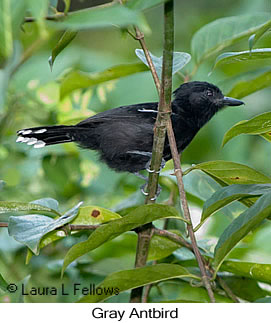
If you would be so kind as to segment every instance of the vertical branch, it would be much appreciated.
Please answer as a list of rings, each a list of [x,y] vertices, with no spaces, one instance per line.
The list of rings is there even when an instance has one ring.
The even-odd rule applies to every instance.
[[[188,221],[187,228],[193,250],[201,272],[202,277],[202,281],[208,293],[211,302],[215,302],[214,296],[208,276],[198,247],[192,225],[191,218],[183,182],[183,177],[181,167],[180,157],[178,153],[174,134],[171,121],[169,118],[167,125],[167,130],[170,147],[173,160],[174,163],[175,175],[177,179],[177,183],[185,219]]]
[[[164,45],[163,58],[162,79],[160,89],[160,93],[158,109],[158,113],[154,128],[153,147],[152,151],[151,170],[154,170],[149,175],[148,190],[148,196],[146,197],[145,204],[149,204],[154,203],[158,185],[159,172],[163,155],[168,120],[170,120],[171,108],[172,78],[172,65],[173,55],[174,33],[174,11],[173,0],[169,0],[164,6],[164,17],[165,21],[164,26]],[[152,233],[152,224],[150,223],[138,229],[138,242],[137,247],[135,267],[141,267],[145,265],[147,261],[148,251]],[[151,68],[156,86],[159,92],[159,80],[151,61],[150,56],[148,60],[148,52],[143,41],[143,50]],[[141,302],[142,298],[143,287],[139,287],[131,291],[131,302]],[[142,34],[136,29],[137,38],[142,41]]]

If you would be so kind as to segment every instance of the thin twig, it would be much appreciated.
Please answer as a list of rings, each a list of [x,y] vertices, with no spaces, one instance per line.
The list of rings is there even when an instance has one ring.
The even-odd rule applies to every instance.
[[[2,222],[0,222],[0,227],[8,227],[8,223]]]
[[[138,27],[135,27],[136,36],[135,37],[140,43],[145,55],[147,61],[151,71],[157,90],[158,94],[160,94],[160,81],[158,76],[154,65],[152,60],[148,49],[145,42],[144,35],[139,29]]]
[[[166,230],[155,228],[153,230],[153,234],[168,238],[169,239],[174,242],[178,243],[181,246],[188,248],[188,249],[193,251],[193,249],[190,243],[188,242],[182,237],[172,232]]]
[[[180,246],[185,247],[190,250],[194,253],[194,250],[192,244],[188,242],[184,239],[178,235],[169,231],[155,228],[153,230],[153,234],[156,235],[168,238],[170,240],[175,242],[180,245]],[[231,290],[226,283],[221,277],[217,275],[216,279],[220,285],[226,293],[233,301],[238,303],[239,301],[238,299]],[[204,265],[210,272],[212,275],[214,272],[214,270],[205,258],[201,255],[202,261]]]
[[[230,298],[236,303],[240,303],[239,299],[236,296],[229,287],[223,279],[222,279],[218,274],[216,278],[218,282],[223,289],[229,297]]]
[[[171,120],[168,120],[167,128],[167,132],[173,160],[174,163],[175,173],[179,190],[180,198],[182,204],[184,216],[188,222],[187,227],[188,232],[194,252],[196,258],[201,272],[202,278],[203,283],[207,291],[210,298],[211,302],[215,302],[214,295],[211,286],[210,281],[203,263],[201,255],[198,247],[193,229],[192,223],[189,209],[183,182],[183,177],[181,167],[180,157],[177,149],[176,144],[175,138],[172,126]]]
[[[98,228],[99,227],[101,226],[99,225],[80,225],[68,224],[70,230],[73,231],[88,230],[94,230]]]

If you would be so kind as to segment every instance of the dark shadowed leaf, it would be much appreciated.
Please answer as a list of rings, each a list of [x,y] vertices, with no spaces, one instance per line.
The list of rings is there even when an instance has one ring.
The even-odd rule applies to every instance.
[[[225,258],[238,242],[242,240],[247,234],[261,223],[261,221],[270,216],[271,212],[271,192],[265,194],[258,199],[254,205],[253,205],[234,220],[232,222],[225,230],[220,237],[218,242],[215,248],[214,265],[217,271]]]
[[[79,302],[99,302],[112,296],[114,296],[107,292],[111,289],[116,289],[119,293],[123,291],[142,286],[152,283],[156,283],[164,280],[176,278],[182,278],[186,277],[188,278],[199,279],[198,277],[191,274],[188,270],[183,267],[179,265],[171,264],[158,264],[156,265],[148,266],[141,268],[139,268],[117,272],[107,276],[103,282],[97,286],[104,291],[101,295],[89,295],[82,298]]]
[[[5,292],[7,291],[7,288],[8,284],[4,279],[2,275],[0,273],[0,289]]]
[[[253,197],[265,194],[267,192],[271,192],[271,184],[251,184],[253,185],[245,184],[236,184],[225,187],[221,188],[214,193],[204,204],[202,212],[200,224],[195,228],[198,229],[202,225],[207,218],[225,206],[231,203],[236,200],[240,200],[241,198],[248,197]]]
[[[173,75],[180,70],[187,64],[188,64],[191,58],[191,55],[187,53],[183,52],[174,52],[173,54],[173,58],[172,75]],[[162,71],[162,67],[163,57],[158,57],[150,53],[150,55],[154,65],[159,78],[161,79]],[[139,59],[147,66],[149,66],[147,61],[143,50],[141,49],[136,49],[135,52]]]
[[[72,71],[65,76],[61,82],[60,93],[60,98],[62,99],[76,89],[80,89],[87,88],[91,86],[111,80],[116,79],[140,72],[147,71],[148,69],[144,64],[140,63],[135,63],[137,64],[118,65],[97,73],[89,73],[89,74],[78,71]]]
[[[70,13],[60,21],[56,22],[50,22],[50,25],[55,28],[62,29],[70,29],[76,31],[86,29],[96,28],[113,27],[126,27],[132,25],[136,25],[140,27],[145,33],[149,33],[149,28],[144,17],[141,12],[136,10],[132,10],[124,6],[117,4],[96,7],[80,10]]]
[[[260,135],[270,132],[271,132],[271,112],[267,112],[253,118],[249,120],[245,120],[238,123],[228,130],[224,136],[222,145],[224,146],[225,144],[233,138],[241,134]]]
[[[42,237],[46,234],[72,221],[76,217],[79,208],[82,203],[80,203],[67,212],[62,216],[58,219],[54,220],[48,217],[39,215],[28,215],[17,217],[11,216],[9,219],[9,225],[8,227],[9,235],[19,242],[25,244],[36,256],[39,252],[39,244]]]
[[[52,51],[52,55],[50,56],[48,60],[51,70],[52,70],[54,62],[56,58],[66,47],[75,37],[77,34],[77,32],[69,31],[70,30],[66,31],[65,31]]]
[[[270,294],[259,286],[257,281],[253,279],[242,277],[230,276],[228,277],[223,277],[224,282],[226,283],[233,293],[237,297],[250,302],[254,302],[255,300],[268,295]]]
[[[242,98],[257,91],[261,90],[271,85],[271,71],[270,67],[268,68],[264,68],[253,71],[246,72],[236,76],[224,81],[220,84],[224,94],[236,98]]]
[[[198,31],[197,31],[193,37],[191,46],[192,48],[192,55],[198,63],[217,53],[227,47],[255,33],[265,24],[270,20],[270,14],[266,13],[256,13],[258,14],[227,17],[218,19],[204,26]]]
[[[120,219],[116,219],[108,224],[105,224],[96,229],[86,241],[78,243],[71,248],[66,255],[64,261],[62,272],[63,273],[69,264],[79,257],[85,254],[90,251],[95,249],[107,241],[111,240],[115,238],[124,232],[129,231],[141,225],[152,222],[152,221],[163,218],[181,218],[178,212],[175,208],[164,205],[155,204],[157,205],[144,205],[137,208],[127,215]]]

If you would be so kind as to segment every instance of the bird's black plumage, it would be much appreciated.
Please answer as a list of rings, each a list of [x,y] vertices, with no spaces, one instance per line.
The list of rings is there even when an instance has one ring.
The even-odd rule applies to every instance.
[[[75,142],[82,147],[94,150],[99,152],[102,160],[111,168],[117,171],[126,171],[134,173],[144,169],[151,156],[153,141],[153,130],[157,114],[158,102],[152,102],[119,107],[97,114],[73,126],[49,126],[24,129],[17,132],[18,136],[17,142],[24,142],[37,148],[49,145],[68,142]],[[212,84],[205,82],[194,81],[182,84],[174,93],[174,99],[172,103],[172,113],[171,117],[178,150],[180,152],[184,150],[200,129],[205,124],[214,116],[216,112],[226,105],[236,106],[244,103],[235,99],[224,97],[219,88]],[[166,161],[171,159],[170,147],[167,139],[166,139],[163,157]]]

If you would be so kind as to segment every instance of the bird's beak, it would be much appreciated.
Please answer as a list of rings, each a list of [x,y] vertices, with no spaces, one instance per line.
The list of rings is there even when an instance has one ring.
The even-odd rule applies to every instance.
[[[245,103],[242,101],[234,98],[228,97],[224,97],[223,100],[223,105],[228,106],[237,106],[242,105]]]

